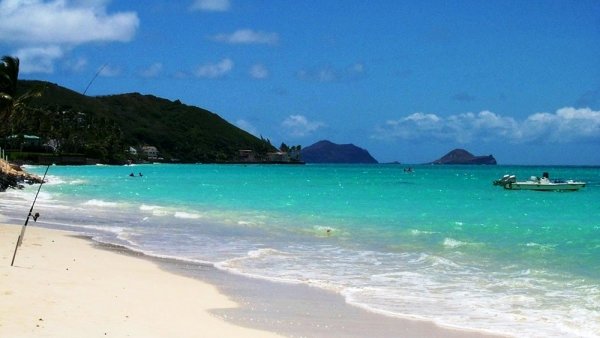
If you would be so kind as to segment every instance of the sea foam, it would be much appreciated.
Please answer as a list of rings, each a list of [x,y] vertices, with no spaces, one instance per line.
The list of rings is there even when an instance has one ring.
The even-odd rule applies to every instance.
[[[81,205],[88,206],[93,206],[107,208],[112,207],[116,207],[120,204],[116,202],[109,202],[102,200],[96,199],[92,199],[82,203],[81,204]]]
[[[203,217],[203,215],[198,213],[194,213],[177,211],[177,212],[174,213],[174,217],[176,218],[189,219],[198,219]]]

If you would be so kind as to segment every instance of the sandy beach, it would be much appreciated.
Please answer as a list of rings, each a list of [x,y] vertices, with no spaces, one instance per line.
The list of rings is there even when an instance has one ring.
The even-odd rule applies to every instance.
[[[233,308],[237,305],[208,283],[166,272],[150,261],[113,252],[95,249],[92,242],[65,232],[28,226],[23,245],[19,248],[14,267],[10,266],[14,246],[20,230],[18,226],[0,225],[0,337],[280,337],[275,334],[234,325],[211,315],[208,310]]]
[[[0,276],[0,337],[279,337],[283,336],[300,337],[427,337],[492,337],[481,333],[440,328],[431,323],[385,317],[343,304],[340,297],[304,286],[281,285],[244,278],[234,283],[228,273],[211,273],[210,283],[221,283],[225,274],[229,281],[224,288],[236,294],[239,302],[248,303],[244,309],[214,286],[197,278],[197,273],[186,271],[185,264],[172,264],[164,269],[159,260],[130,253],[121,253],[69,232],[28,226],[23,245],[19,248],[14,266],[9,265],[21,226],[0,225]],[[271,331],[282,332],[279,336]]]

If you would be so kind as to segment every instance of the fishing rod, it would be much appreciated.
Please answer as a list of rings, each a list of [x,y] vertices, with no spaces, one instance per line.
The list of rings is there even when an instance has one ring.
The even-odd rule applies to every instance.
[[[18,247],[22,245],[22,243],[25,233],[26,227],[28,223],[30,217],[33,217],[34,221],[37,221],[38,216],[39,218],[39,212],[32,216],[33,209],[37,199],[42,186],[45,181],[46,176],[50,166],[50,164],[49,164],[46,169],[43,177],[32,204],[24,224],[22,227],[19,237],[18,237],[14,252],[11,263],[11,266],[13,266],[15,259]]]
[[[96,73],[92,79],[88,84],[83,92],[83,95],[85,95],[89,88],[99,75],[102,71],[108,64],[106,62]]]

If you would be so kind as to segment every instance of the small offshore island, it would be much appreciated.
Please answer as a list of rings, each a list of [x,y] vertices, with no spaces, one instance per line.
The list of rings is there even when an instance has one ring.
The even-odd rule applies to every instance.
[[[365,164],[375,164],[379,162],[376,159],[372,157],[368,151],[352,144],[336,144],[327,140],[323,140],[302,149],[302,159],[308,163],[342,163]]]
[[[454,149],[439,159],[432,162],[430,164],[443,165],[459,165],[457,164],[466,165],[496,165],[497,162],[493,155],[481,156],[476,156],[467,151],[463,149]]]

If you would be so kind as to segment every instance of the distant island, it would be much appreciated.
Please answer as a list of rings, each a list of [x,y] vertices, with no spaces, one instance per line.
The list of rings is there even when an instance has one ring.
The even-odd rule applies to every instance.
[[[467,151],[463,149],[454,149],[439,159],[430,163],[433,164],[448,165],[457,164],[466,164],[489,165],[496,165],[497,163],[493,155],[481,156],[476,156]]]
[[[302,160],[307,163],[350,163],[359,164],[378,163],[378,161],[370,155],[368,151],[352,144],[336,144],[327,140],[323,140],[302,149],[301,154]]]

